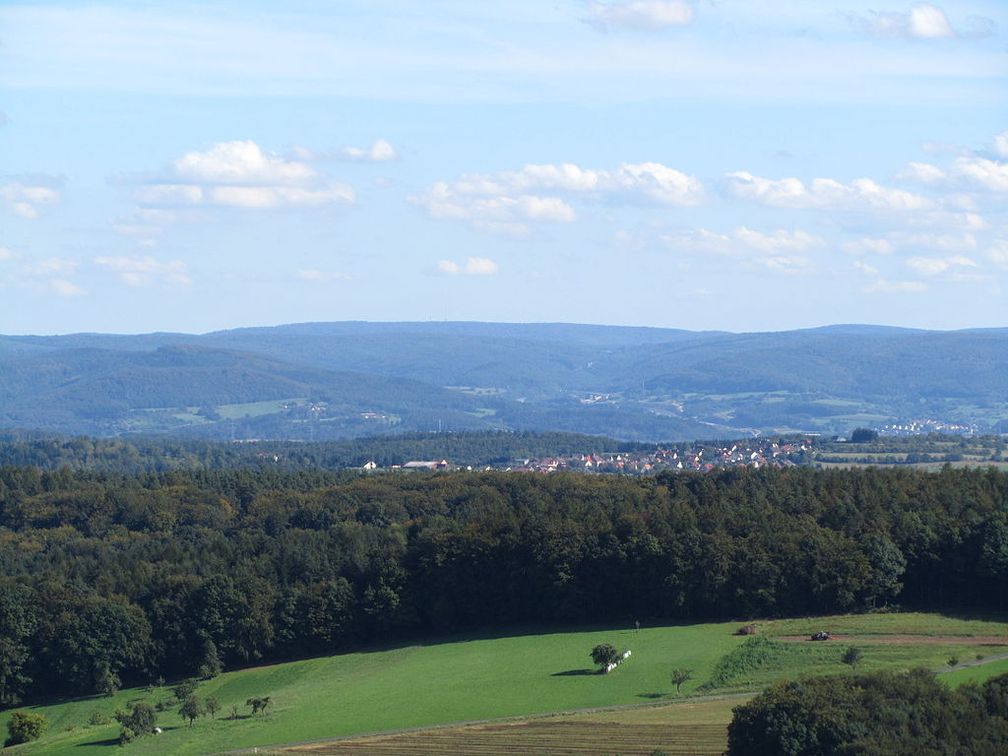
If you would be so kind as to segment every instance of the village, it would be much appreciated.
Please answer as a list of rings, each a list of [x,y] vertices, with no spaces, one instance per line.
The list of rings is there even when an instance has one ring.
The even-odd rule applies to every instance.
[[[415,460],[381,469],[374,461],[370,461],[359,468],[365,471],[384,469],[409,471],[426,470],[475,470],[538,473],[551,473],[567,471],[614,474],[641,475],[665,471],[692,472],[710,472],[714,470],[738,467],[747,467],[757,469],[769,467],[791,467],[806,463],[813,448],[811,439],[785,441],[778,439],[757,438],[747,441],[727,442],[726,446],[711,442],[683,444],[646,450],[602,453],[591,451],[575,454],[520,459],[477,467],[453,464],[450,460]]]

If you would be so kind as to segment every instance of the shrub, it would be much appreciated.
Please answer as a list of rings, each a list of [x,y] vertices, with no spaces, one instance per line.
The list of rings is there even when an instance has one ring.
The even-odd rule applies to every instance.
[[[117,712],[115,716],[117,720],[122,725],[121,742],[128,742],[138,737],[154,733],[156,721],[156,712],[154,707],[149,703],[142,701],[134,704],[130,712]]]
[[[179,683],[173,688],[173,692],[176,698],[179,702],[183,702],[195,693],[199,683],[193,679],[188,679]]]
[[[96,710],[90,714],[88,721],[89,725],[95,726],[108,725],[111,721],[111,717],[108,715]]]
[[[12,714],[7,726],[9,735],[5,745],[15,745],[36,740],[42,736],[48,728],[48,721],[43,715],[32,712],[17,711]]]
[[[859,648],[851,646],[847,648],[841,658],[842,662],[855,669],[862,659],[863,654]]]

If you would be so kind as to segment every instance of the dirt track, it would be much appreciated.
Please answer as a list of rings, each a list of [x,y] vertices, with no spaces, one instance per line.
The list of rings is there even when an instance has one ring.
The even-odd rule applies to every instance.
[[[1008,646],[1008,636],[930,636],[905,634],[853,635],[831,634],[829,641],[815,641],[819,643],[831,643],[838,642],[847,643],[917,645],[959,645],[982,646]],[[807,634],[799,636],[771,636],[776,640],[788,642],[812,642]]]

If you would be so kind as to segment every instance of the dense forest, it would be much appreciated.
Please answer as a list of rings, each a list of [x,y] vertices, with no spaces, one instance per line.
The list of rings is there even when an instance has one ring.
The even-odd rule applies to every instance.
[[[536,623],[605,623],[839,612],[900,604],[931,609],[1003,609],[1008,578],[1008,475],[995,471],[949,469],[931,475],[907,470],[733,470],[706,475],[610,476],[451,473],[371,476],[310,470],[287,472],[269,469],[193,470],[128,475],[4,466],[0,473],[0,703],[40,696],[89,693],[164,676],[168,679],[261,661],[332,652],[359,644]]]

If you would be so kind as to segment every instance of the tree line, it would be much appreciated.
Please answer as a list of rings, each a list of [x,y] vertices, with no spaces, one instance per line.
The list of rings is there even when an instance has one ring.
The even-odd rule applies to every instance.
[[[453,433],[415,433],[318,442],[263,441],[240,443],[158,437],[98,438],[83,436],[69,437],[29,431],[2,431],[0,435],[0,465],[33,466],[53,470],[63,467],[113,473],[132,474],[188,469],[230,469],[250,467],[277,468],[287,470],[356,468],[372,460],[382,467],[402,464],[410,460],[449,459],[453,464],[478,466],[507,463],[515,459],[593,452],[617,453],[653,448],[653,444],[618,441],[609,438],[557,432],[478,431]]]
[[[118,474],[3,466],[0,479],[0,704],[46,696],[108,692],[122,685],[214,673],[221,668],[338,651],[350,647],[453,632],[528,624],[728,619],[854,611],[899,602],[907,607],[1003,609],[1008,578],[1008,475],[992,469],[948,469],[933,474],[901,469],[833,470],[733,470],[703,475],[661,474],[647,479],[569,474],[451,473],[373,476],[306,470],[221,469]]]

